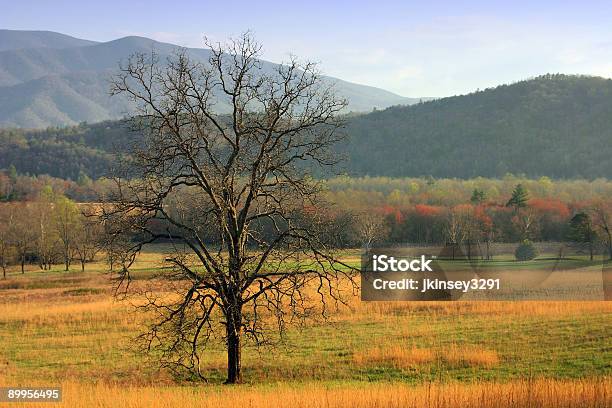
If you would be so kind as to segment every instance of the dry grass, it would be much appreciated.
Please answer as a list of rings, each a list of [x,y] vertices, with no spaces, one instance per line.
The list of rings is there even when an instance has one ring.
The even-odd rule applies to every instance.
[[[351,319],[357,319],[361,318],[368,319],[379,317],[384,318],[394,315],[404,315],[426,313],[433,317],[463,314],[478,315],[485,315],[489,317],[499,316],[506,320],[510,316],[562,316],[580,314],[599,313],[603,312],[612,313],[612,302],[592,301],[519,301],[515,302],[509,301],[438,301],[416,302],[362,302],[357,299],[352,299],[349,309],[343,309],[338,317],[347,317]]]
[[[453,366],[464,367],[485,367],[489,368],[499,364],[500,360],[497,352],[493,350],[488,350],[473,346],[468,346],[460,347],[456,345],[452,345],[448,349],[441,352],[440,355],[441,359]]]
[[[354,297],[332,315],[332,324],[312,322],[301,331],[291,329],[287,334],[288,345],[259,353],[252,348],[244,348],[245,379],[252,384],[232,388],[210,385],[195,387],[154,367],[142,356],[132,352],[129,344],[138,331],[142,316],[131,314],[129,304],[113,300],[109,277],[102,273],[102,265],[88,265],[87,273],[29,272],[23,275],[13,272],[0,288],[0,385],[63,385],[65,407],[98,407],[117,406],[134,407],[235,406],[256,408],[269,406],[320,407],[611,407],[610,359],[612,352],[606,339],[612,328],[612,302],[487,302],[469,301],[447,302],[362,302]],[[220,342],[205,354],[202,365],[211,375],[212,385],[223,380],[225,357]],[[153,251],[144,254],[136,266],[144,271],[157,267],[164,256]]]
[[[447,348],[440,350],[433,350],[429,348],[424,348],[408,347],[400,345],[395,345],[384,347],[378,347],[362,351],[355,352],[353,355],[353,363],[357,366],[361,367],[386,365],[401,369],[415,368],[435,362],[444,363],[454,367],[485,367],[490,368],[498,364],[500,360],[497,352],[493,350],[489,350],[473,346],[458,346],[454,344]]]
[[[195,406],[204,408],[229,407],[252,408],[277,407],[308,408],[396,408],[424,407],[439,408],[533,408],[608,407],[612,404],[610,389],[612,383],[609,379],[564,381],[552,380],[521,381],[505,383],[482,383],[474,384],[454,383],[442,384],[432,383],[414,386],[397,383],[324,386],[312,383],[295,386],[278,385],[273,387],[252,387],[246,386],[224,387],[181,387],[130,387],[102,385],[85,385],[73,382],[63,383],[63,401],[59,406],[76,408],[113,407],[183,408]],[[31,407],[35,404],[10,404],[14,406]]]

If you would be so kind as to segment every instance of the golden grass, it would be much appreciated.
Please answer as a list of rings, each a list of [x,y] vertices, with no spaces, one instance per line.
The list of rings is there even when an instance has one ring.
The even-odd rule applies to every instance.
[[[452,345],[448,349],[441,352],[440,357],[449,364],[453,366],[482,367],[492,367],[499,364],[500,360],[497,352],[493,350],[489,350],[473,346],[466,346],[460,347],[456,345]]]
[[[487,317],[502,316],[505,320],[509,315],[530,316],[559,316],[607,312],[612,314],[612,302],[592,301],[455,301],[392,302],[362,302],[358,299],[351,299],[350,309],[341,309],[339,317],[347,317],[351,319],[370,319],[377,316],[384,319],[394,315],[401,315],[421,313],[426,313],[432,317],[464,314],[479,315],[487,315]]]
[[[519,381],[504,383],[483,382],[474,384],[456,383],[439,384],[433,383],[411,386],[399,383],[369,384],[347,384],[324,386],[312,382],[298,386],[277,385],[273,386],[183,387],[135,387],[116,385],[85,385],[75,382],[63,383],[63,403],[54,406],[79,408],[110,407],[144,407],[153,408],[194,407],[211,408],[224,407],[261,408],[265,407],[320,408],[404,408],[417,407],[446,408],[519,408],[529,407],[548,408],[609,407],[612,403],[610,379],[561,381],[550,380]],[[10,404],[14,406],[32,407],[36,405],[31,404]]]
[[[611,326],[612,302],[587,301],[583,302],[490,302],[468,301],[446,302],[361,302],[358,297],[349,298],[349,306],[342,306],[331,315],[332,324],[312,322],[302,331],[288,331],[290,345],[258,354],[252,347],[244,350],[245,380],[257,385],[226,387],[216,385],[184,386],[185,382],[157,369],[140,355],[132,353],[130,345],[144,316],[132,314],[129,303],[112,300],[111,284],[101,265],[88,265],[87,273],[30,272],[25,275],[11,274],[0,294],[0,338],[6,338],[0,346],[0,385],[63,385],[65,407],[179,407],[190,406],[213,407],[393,407],[610,407],[609,347],[604,340]],[[212,372],[211,383],[222,382],[225,358],[222,344],[216,344],[203,356],[202,369]],[[157,268],[163,256],[151,251],[143,255],[136,267]],[[74,294],[69,292],[82,288],[99,290]],[[26,288],[32,284],[43,285],[36,288]]]
[[[106,314],[115,314],[117,310],[125,307],[109,298],[101,300],[93,300],[85,302],[73,303],[35,302],[10,303],[2,306],[2,315],[1,319],[4,321],[18,321],[31,322],[36,324],[43,323],[63,322],[86,319],[92,314],[96,314],[98,318]]]
[[[384,347],[377,347],[353,353],[353,363],[357,366],[370,366],[389,365],[393,367],[402,369],[413,368],[423,365],[435,362],[447,363],[448,365],[456,367],[492,367],[498,364],[500,360],[496,351],[485,349],[470,345],[464,346],[458,346],[453,344],[449,348],[438,350],[434,350],[430,348],[424,348],[408,347],[400,345],[395,345]]]

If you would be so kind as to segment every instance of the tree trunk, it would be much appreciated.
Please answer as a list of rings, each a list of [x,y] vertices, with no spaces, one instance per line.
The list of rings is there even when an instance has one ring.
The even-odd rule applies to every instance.
[[[21,273],[24,274],[24,269],[25,259],[25,255],[22,254],[21,259]]]
[[[227,332],[227,377],[226,384],[236,384],[242,382],[241,361],[241,310],[237,310],[232,314],[235,316],[228,316],[226,328]]]

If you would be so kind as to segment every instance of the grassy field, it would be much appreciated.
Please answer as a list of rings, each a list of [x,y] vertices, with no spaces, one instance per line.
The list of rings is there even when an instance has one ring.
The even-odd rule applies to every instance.
[[[65,406],[219,406],[220,401],[226,401],[226,406],[318,406],[322,407],[409,406],[465,407],[488,406],[516,407],[521,406],[610,406],[612,402],[612,303],[592,301],[574,302],[361,302],[356,298],[335,313],[330,323],[314,323],[300,330],[289,330],[286,343],[274,349],[245,347],[243,367],[246,384],[232,387],[219,385],[224,377],[225,358],[221,342],[206,355],[203,364],[209,376],[209,384],[196,384],[159,369],[146,357],[134,351],[131,345],[144,316],[135,314],[128,303],[116,301],[112,296],[112,286],[102,264],[90,264],[85,272],[61,272],[59,266],[48,273],[31,269],[23,275],[13,270],[0,286],[0,386],[63,385]],[[162,256],[154,249],[140,256],[136,267],[142,275],[158,267]]]

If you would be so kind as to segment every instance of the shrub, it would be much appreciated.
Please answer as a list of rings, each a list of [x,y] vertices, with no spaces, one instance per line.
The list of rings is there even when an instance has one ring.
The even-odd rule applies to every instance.
[[[522,261],[526,261],[531,260],[537,257],[538,253],[536,248],[532,242],[528,240],[524,240],[515,250],[515,256],[517,260]]]

